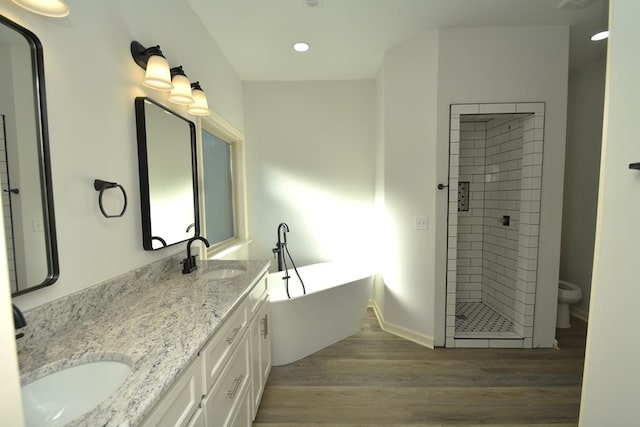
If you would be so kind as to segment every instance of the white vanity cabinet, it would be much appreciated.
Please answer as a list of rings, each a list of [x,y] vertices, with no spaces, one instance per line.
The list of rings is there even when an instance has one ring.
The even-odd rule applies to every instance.
[[[271,342],[269,334],[269,307],[267,279],[265,275],[259,282],[250,294],[249,301],[253,302],[252,307],[249,313],[251,320],[249,328],[249,337],[251,349],[251,369],[252,387],[251,391],[252,407],[252,419],[254,419],[271,369]]]
[[[200,359],[198,356],[189,366],[169,389],[142,424],[143,427],[160,427],[197,426],[202,425],[197,423],[202,416],[200,407],[202,383],[201,366]],[[191,422],[193,418],[194,423]]]
[[[181,427],[250,427],[257,411],[271,366],[270,351],[270,337],[268,331],[269,306],[266,273],[258,281],[241,303],[224,319],[222,325],[203,347],[198,356],[172,386],[143,422],[142,427],[162,426]]]

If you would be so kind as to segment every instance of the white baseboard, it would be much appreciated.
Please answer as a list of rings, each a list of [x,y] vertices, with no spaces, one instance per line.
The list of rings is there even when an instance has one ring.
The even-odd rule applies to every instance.
[[[382,330],[389,333],[428,348],[434,349],[434,342],[433,338],[395,324],[385,321],[381,311],[375,300],[371,299],[369,301],[369,305],[374,311]]]
[[[570,314],[575,317],[588,323],[588,318],[589,314],[585,311],[576,307],[570,307]]]

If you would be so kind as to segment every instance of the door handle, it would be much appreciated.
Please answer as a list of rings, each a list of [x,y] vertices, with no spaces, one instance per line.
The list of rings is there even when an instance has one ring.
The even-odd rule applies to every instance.
[[[6,192],[14,194],[19,194],[19,189],[17,188],[12,188],[14,189],[10,189],[6,190],[8,189],[3,190],[3,192]]]
[[[448,183],[447,185],[440,183],[437,185],[437,189],[441,190],[447,187],[449,187]]]

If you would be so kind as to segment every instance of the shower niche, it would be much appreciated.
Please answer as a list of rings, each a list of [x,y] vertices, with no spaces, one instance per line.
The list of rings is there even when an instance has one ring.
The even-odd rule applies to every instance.
[[[531,348],[534,322],[544,135],[544,103],[510,103],[506,104],[453,104],[450,110],[450,125],[448,229],[446,347]],[[464,187],[466,200],[461,210],[460,191]]]

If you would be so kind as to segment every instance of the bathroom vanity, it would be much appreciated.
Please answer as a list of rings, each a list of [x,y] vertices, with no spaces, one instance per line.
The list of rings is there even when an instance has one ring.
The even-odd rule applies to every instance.
[[[265,261],[203,261],[196,272],[186,275],[180,274],[177,256],[167,259],[37,308],[25,314],[28,322],[24,339],[19,340],[19,359],[23,385],[48,374],[65,368],[101,360],[113,360],[127,363],[131,368],[131,372],[116,392],[87,413],[72,421],[69,425],[134,426],[250,426],[257,410],[271,366],[267,272],[269,263]]]

